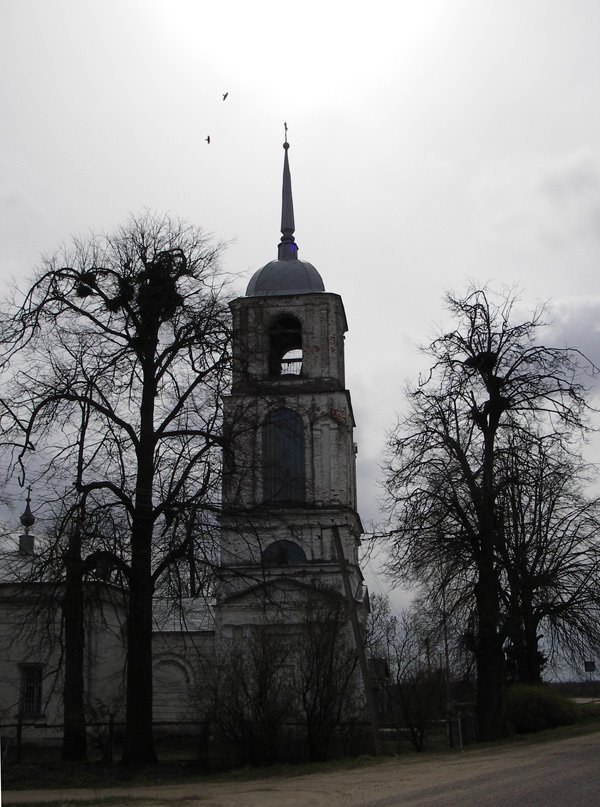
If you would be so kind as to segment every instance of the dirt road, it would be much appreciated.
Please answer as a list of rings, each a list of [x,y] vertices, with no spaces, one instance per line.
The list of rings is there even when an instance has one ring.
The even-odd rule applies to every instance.
[[[600,804],[600,733],[565,740],[523,745],[515,745],[436,756],[408,756],[361,768],[293,777],[260,779],[242,782],[198,782],[173,785],[95,790],[43,791],[16,791],[3,793],[3,805],[80,800],[93,804],[112,796],[111,807],[134,804],[147,807],[183,802],[190,807],[336,807],[393,807],[397,805],[433,805],[437,807],[545,807],[564,805],[571,807],[595,807]]]

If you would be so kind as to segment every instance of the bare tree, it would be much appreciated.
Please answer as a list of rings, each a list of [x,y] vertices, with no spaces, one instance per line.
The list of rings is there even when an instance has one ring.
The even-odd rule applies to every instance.
[[[291,658],[293,652],[292,639],[284,624],[271,623],[246,626],[244,635],[237,636],[235,641],[222,638],[215,649],[214,658],[206,657],[202,662],[211,664],[205,675],[211,686],[210,716],[222,737],[236,749],[238,763],[267,764],[286,759],[284,741],[295,712],[293,673]]]
[[[392,690],[392,712],[397,726],[407,729],[409,740],[415,751],[420,752],[425,750],[427,737],[433,723],[440,720],[445,716],[446,706],[446,683],[440,655],[434,652],[435,647],[429,634],[423,630],[415,616],[416,610],[403,612],[398,625],[398,631],[392,646],[392,679],[394,683]]]
[[[203,676],[210,683],[211,705],[202,704],[224,738],[237,749],[239,763],[265,764],[294,758],[293,748],[305,747],[309,760],[324,760],[331,754],[331,739],[363,717],[364,703],[358,682],[356,653],[348,626],[347,606],[336,591],[323,590],[297,597],[296,617],[292,624],[276,614],[251,625],[239,626],[235,640],[221,637],[217,639],[214,655],[202,659],[202,665],[207,668]]]
[[[397,616],[393,615],[387,597],[374,597],[374,607],[369,621],[368,644],[372,651],[387,662],[388,678],[385,683],[384,719],[397,729],[400,746],[402,737],[406,736],[416,752],[424,751],[431,726],[446,716],[449,697],[447,672],[448,654],[443,652],[444,636],[427,608],[427,603],[418,598]]]
[[[430,373],[408,392],[409,412],[390,437],[386,484],[392,520],[392,567],[397,575],[417,580],[440,561],[463,577],[473,570],[476,625],[473,645],[477,666],[477,713],[481,739],[502,737],[506,730],[505,663],[501,605],[501,585],[497,549],[503,534],[497,498],[506,482],[499,473],[499,460],[509,435],[523,432],[549,435],[566,449],[574,433],[585,428],[586,399],[580,371],[587,362],[577,350],[544,347],[535,341],[543,323],[542,312],[534,312],[529,319],[515,324],[512,320],[516,300],[512,293],[496,299],[488,290],[474,288],[463,297],[448,294],[447,305],[456,322],[456,328],[434,340],[426,351],[433,361]]]
[[[328,757],[331,741],[336,731],[340,729],[345,721],[356,719],[360,710],[357,705],[361,700],[357,693],[357,655],[350,635],[347,606],[335,593],[328,598],[324,593],[320,602],[313,599],[307,600],[302,611],[302,621],[296,643],[294,658],[295,676],[300,697],[300,715],[305,727],[309,760],[322,760]]]
[[[81,499],[101,495],[128,525],[128,542],[123,553],[102,548],[95,562],[120,568],[126,580],[129,594],[126,733],[123,761],[132,764],[153,762],[151,661],[152,599],[157,582],[172,563],[189,555],[191,534],[181,527],[186,513],[213,508],[219,486],[218,450],[222,441],[220,400],[229,378],[229,312],[218,265],[219,249],[200,230],[175,220],[146,215],[131,221],[114,235],[78,240],[47,261],[20,303],[12,306],[2,317],[2,339],[4,354],[0,425],[5,447],[12,451],[14,466],[30,479],[72,482]]]
[[[600,583],[598,534],[600,527],[600,501],[587,498],[582,493],[590,479],[589,469],[580,460],[564,451],[551,440],[538,439],[535,435],[519,434],[512,440],[500,460],[500,474],[507,482],[497,497],[501,530],[496,552],[501,576],[501,603],[508,642],[507,652],[513,679],[526,684],[540,684],[542,671],[548,659],[560,653],[583,659],[592,651],[600,652]]]

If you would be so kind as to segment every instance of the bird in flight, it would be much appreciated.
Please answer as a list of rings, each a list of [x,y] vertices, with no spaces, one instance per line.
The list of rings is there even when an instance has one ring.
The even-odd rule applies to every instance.
[[[227,98],[229,93],[228,92],[228,91],[223,94],[223,100],[224,102]]]
[[[209,143],[210,145],[210,141],[211,139],[209,134],[205,139],[208,145]]]

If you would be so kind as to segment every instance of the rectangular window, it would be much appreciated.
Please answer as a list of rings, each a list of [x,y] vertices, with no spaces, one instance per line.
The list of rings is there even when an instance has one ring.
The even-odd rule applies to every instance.
[[[21,680],[21,713],[23,717],[39,717],[42,713],[42,697],[43,665],[39,664],[24,664],[20,666]]]

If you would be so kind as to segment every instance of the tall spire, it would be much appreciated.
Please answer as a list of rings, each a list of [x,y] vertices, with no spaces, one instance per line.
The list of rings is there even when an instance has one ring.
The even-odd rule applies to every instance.
[[[284,150],[284,161],[282,194],[281,241],[278,247],[278,259],[284,259],[297,258],[298,247],[295,242],[294,234],[295,228],[291,180],[288,156],[289,144],[287,138],[287,123],[284,123],[285,137],[283,146]]]
[[[287,123],[284,123],[285,137],[283,145],[284,156],[282,196],[281,240],[278,246],[277,259],[271,261],[254,273],[249,282],[246,291],[247,297],[299,294],[306,294],[325,291],[322,279],[315,267],[307,261],[298,259],[298,248],[294,236],[295,227],[289,163],[288,156],[289,145],[287,137]]]

